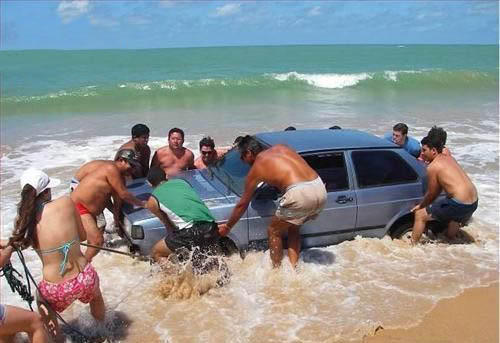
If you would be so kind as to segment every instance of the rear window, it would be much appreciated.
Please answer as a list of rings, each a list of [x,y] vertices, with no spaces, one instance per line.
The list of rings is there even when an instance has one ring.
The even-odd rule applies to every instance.
[[[369,151],[356,151],[352,152],[352,158],[359,188],[370,187],[414,182],[418,179],[418,175],[408,163],[395,152],[386,150],[373,150]]]
[[[318,174],[321,178],[328,192],[345,190],[349,188],[344,153],[340,152],[331,153],[303,156],[302,156],[305,160]]]

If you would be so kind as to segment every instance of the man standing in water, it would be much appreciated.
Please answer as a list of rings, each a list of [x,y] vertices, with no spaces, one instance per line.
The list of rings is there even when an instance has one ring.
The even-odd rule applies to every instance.
[[[184,147],[183,148],[184,138],[184,131],[178,128],[172,128],[168,134],[168,141],[169,145],[159,148],[155,153],[151,162],[151,167],[158,166],[163,169],[167,176],[168,177],[178,174],[180,171],[194,168],[194,155],[192,151]]]
[[[167,234],[165,238],[157,242],[152,249],[152,256],[155,261],[159,262],[161,258],[167,257],[172,253],[181,248],[185,248],[191,250],[196,247],[200,247],[204,251],[215,245],[219,237],[218,232],[218,228],[214,218],[207,207],[189,184],[189,183],[182,179],[167,179],[164,171],[158,167],[152,167],[148,176],[148,180],[154,189],[149,199],[146,204],[146,208],[148,209],[160,219],[167,229],[171,229],[174,232]]]
[[[391,141],[396,144],[400,146],[416,158],[418,158],[421,150],[419,142],[415,139],[408,136],[408,126],[403,123],[399,123],[394,125],[392,134],[388,132],[384,137],[385,139]]]
[[[435,219],[448,225],[446,235],[450,238],[454,238],[458,232],[460,225],[466,223],[477,208],[478,202],[477,190],[465,171],[461,168],[453,157],[442,153],[443,145],[442,137],[438,135],[429,135],[421,140],[422,146],[422,153],[424,160],[430,163],[427,169],[428,185],[428,189],[421,203],[415,206],[412,210],[415,214],[415,219],[412,234],[412,244],[416,244],[424,231],[427,221]],[[443,189],[447,193],[446,198],[433,202]]]
[[[150,130],[146,125],[142,124],[137,124],[132,127],[131,132],[132,138],[126,143],[121,146],[118,151],[125,149],[131,149],[135,151],[137,159],[140,164],[136,165],[131,172],[132,178],[139,178],[146,177],[148,173],[149,169],[149,162],[151,151],[148,145]]]
[[[116,161],[107,161],[99,160],[90,162],[81,167],[90,170],[81,180],[78,186],[71,194],[71,198],[76,205],[81,217],[84,228],[87,234],[87,240],[91,245],[102,246],[104,241],[103,232],[97,228],[96,218],[104,209],[109,203],[112,195],[114,199],[114,216],[119,226],[119,205],[122,202],[116,198],[118,197],[131,204],[141,207],[145,207],[145,202],[140,200],[127,191],[125,186],[123,177],[130,172],[133,164],[136,163],[134,150],[129,149],[125,149],[118,152]],[[90,247],[85,251],[85,256],[89,262],[100,250]]]
[[[278,188],[283,194],[279,202],[279,206],[268,228],[268,236],[271,259],[274,267],[280,267],[283,254],[282,234],[288,233],[288,255],[291,264],[295,267],[298,261],[300,252],[300,226],[310,219],[314,219],[322,210],[326,201],[326,189],[321,179],[315,171],[305,162],[303,158],[290,148],[280,144],[265,150],[255,138],[247,135],[237,144],[242,160],[252,166],[246,178],[244,193],[232,213],[227,223],[219,225],[219,232],[221,236],[227,235],[249,206],[253,194],[259,183],[263,182]]]

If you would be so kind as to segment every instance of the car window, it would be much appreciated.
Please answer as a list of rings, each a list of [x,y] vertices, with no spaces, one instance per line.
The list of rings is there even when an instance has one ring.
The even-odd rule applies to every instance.
[[[411,168],[405,160],[394,151],[384,150],[372,150],[368,151],[356,151],[352,152],[352,158],[359,187],[369,187],[394,184],[414,182],[418,177],[417,173]]]
[[[328,192],[335,191],[345,190],[349,188],[345,160],[343,152],[335,152],[331,153],[310,155],[302,156],[306,161],[318,174],[321,178]]]
[[[238,150],[234,148],[227,153],[217,162],[215,166],[209,168],[225,185],[229,187],[232,191],[241,196],[244,190],[245,180],[250,168],[251,167],[240,159],[240,154]]]

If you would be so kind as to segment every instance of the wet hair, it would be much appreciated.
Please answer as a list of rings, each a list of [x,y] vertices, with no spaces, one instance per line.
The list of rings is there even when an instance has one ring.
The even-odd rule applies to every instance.
[[[402,123],[398,123],[393,126],[393,131],[397,131],[402,133],[403,135],[407,135],[408,131],[408,126],[406,124]]]
[[[332,130],[341,129],[341,127],[336,125],[333,126],[328,128]]]
[[[296,130],[296,128],[292,126],[290,126],[286,128],[285,127],[284,131],[292,131]]]
[[[439,154],[440,152],[441,154],[443,147],[442,139],[443,138],[438,135],[428,135],[421,140],[421,144],[424,145],[428,146],[430,149],[435,148]]]
[[[240,141],[244,138],[243,136],[240,136],[236,137],[233,143],[233,146],[238,145]]]
[[[434,137],[436,137],[440,139],[444,148],[445,144],[446,146],[447,135],[446,131],[442,128],[441,127],[433,126],[429,131],[427,136]]]
[[[237,146],[238,149],[240,153],[241,154],[246,151],[250,151],[252,154],[256,155],[265,149],[264,148],[260,143],[259,143],[255,137],[248,135],[247,135],[241,139]]]
[[[168,138],[170,138],[173,133],[179,133],[184,141],[184,131],[182,129],[175,127],[171,129],[170,129],[168,133]]]
[[[211,148],[211,149],[215,149],[215,144],[213,139],[209,136],[202,138],[199,143],[199,147],[201,151],[202,146],[207,146]]]
[[[21,199],[18,205],[18,209],[13,232],[8,244],[15,248],[23,250],[33,245],[36,225],[36,217],[37,213],[36,208],[36,189],[29,184],[26,184],[21,191]],[[39,196],[44,194],[44,190]]]
[[[157,166],[153,166],[149,171],[147,177],[147,179],[151,184],[154,187],[158,186],[161,182],[166,180],[166,174],[163,169]]]
[[[150,133],[150,130],[146,125],[142,124],[137,124],[133,126],[131,130],[131,134],[132,138],[138,137],[151,134]]]

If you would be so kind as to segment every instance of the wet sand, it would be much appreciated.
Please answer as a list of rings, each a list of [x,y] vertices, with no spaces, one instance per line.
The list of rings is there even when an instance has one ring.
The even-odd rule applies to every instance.
[[[406,329],[378,329],[373,336],[363,338],[363,343],[415,343],[419,342],[434,343],[463,343],[470,342],[495,343],[499,342],[499,292],[498,283],[488,287],[484,287],[468,289],[458,297],[439,301],[435,307],[416,326]]]

